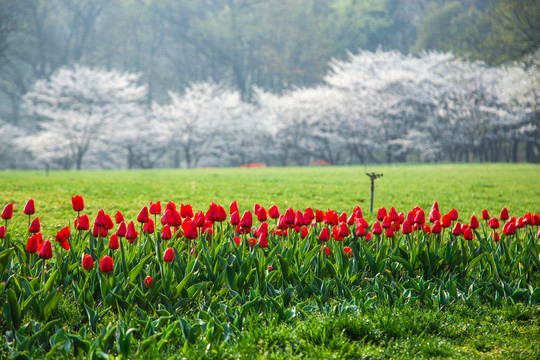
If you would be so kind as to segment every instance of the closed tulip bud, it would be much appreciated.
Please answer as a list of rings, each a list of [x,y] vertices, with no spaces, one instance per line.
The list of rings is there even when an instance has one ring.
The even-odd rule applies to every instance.
[[[97,214],[94,222],[94,226],[100,227],[104,227],[107,225],[107,221],[103,209],[100,209]]]
[[[106,255],[100,259],[100,271],[104,273],[109,273],[113,271],[113,260],[110,256]]]
[[[346,222],[347,220],[347,216],[346,212],[343,212],[338,218],[338,222]]]
[[[240,242],[240,240],[238,236],[234,236],[236,237],[233,237],[233,241],[236,246],[239,246]]]
[[[334,225],[332,229],[331,234],[332,238],[336,241],[342,241],[343,239],[343,238],[339,236],[338,226],[336,225]]]
[[[418,224],[422,224],[422,226],[425,222],[425,215],[423,210],[421,210],[417,212],[415,216],[414,223]]]
[[[467,223],[466,225],[465,223],[461,225],[462,233],[463,233],[465,229],[469,227]]]
[[[410,223],[406,220],[405,220],[402,225],[402,229],[401,230],[402,234],[406,235],[411,233],[412,231],[412,229]]]
[[[458,222],[457,221],[453,229],[452,230],[452,234],[456,236],[460,236],[462,233],[461,224]]]
[[[36,235],[37,234],[34,234],[27,239],[26,250],[29,253],[35,253],[37,252],[39,243],[38,244],[38,239]]]
[[[301,239],[305,239],[306,238],[308,234],[308,231],[307,227],[303,226],[301,229],[300,233]]]
[[[205,216],[206,220],[213,222],[217,221],[218,217],[218,209],[216,204],[212,202],[210,205],[208,210]]]
[[[147,207],[145,205],[140,211],[137,217],[137,221],[141,223],[147,223],[149,220],[149,212]]]
[[[471,229],[475,229],[479,228],[479,222],[475,215],[472,215],[470,221],[469,226]]]
[[[322,254],[324,250],[324,252],[328,258],[330,250],[329,249],[327,246],[323,246],[324,247],[321,247],[320,251]]]
[[[155,226],[153,220],[149,219],[149,221],[144,224],[143,227],[143,233],[148,234],[153,234],[155,230]]]
[[[324,221],[325,214],[324,213],[322,210],[317,210],[316,208],[315,213],[315,221],[318,223],[320,223]]]
[[[254,209],[253,214],[257,214],[258,209],[259,211],[260,205],[257,203],[254,204]]]
[[[540,215],[537,213],[535,213],[532,217],[532,225],[536,226],[540,226]]]
[[[213,223],[211,221],[207,220],[205,223],[205,226],[200,230],[202,234],[208,233],[209,236],[213,235]]]
[[[359,222],[356,222],[356,229],[355,233],[357,237],[364,237],[366,234],[364,226]]]
[[[305,220],[301,211],[297,210],[296,215],[295,213],[295,218],[294,225],[300,227],[307,224],[306,220]]]
[[[25,205],[23,212],[26,215],[31,215],[35,213],[35,208],[34,201],[33,199],[29,199]]]
[[[411,225],[415,223],[415,221],[414,223],[415,217],[416,215],[414,211],[409,211],[407,214],[406,219],[407,223],[408,221],[410,225],[411,223]]]
[[[74,228],[77,230],[85,231],[89,230],[90,226],[89,225],[89,220],[87,215],[85,214],[81,216],[79,216],[75,219]]]
[[[55,241],[59,243],[64,250],[69,250],[69,244],[67,240],[69,237],[70,239],[69,227],[67,226],[58,231],[55,237]]]
[[[119,248],[119,243],[118,238],[116,234],[112,234],[109,240],[109,246],[108,244],[109,249],[115,250]]]
[[[293,209],[292,208],[288,208],[285,213],[284,216],[284,220],[285,224],[289,225],[293,225],[295,222],[295,213]]]
[[[346,223],[349,225],[353,225],[355,223],[355,219],[356,219],[354,215],[355,214],[351,214],[347,219]]]
[[[320,232],[318,237],[319,241],[325,241],[325,242],[329,240],[330,236],[328,228],[324,227],[323,227]]]
[[[267,214],[266,210],[262,207],[260,207],[257,211],[256,213],[257,219],[259,222],[263,222],[267,220]]]
[[[443,214],[441,221],[441,225],[443,228],[447,228],[451,226],[451,218],[449,214],[445,214],[444,216]]]
[[[176,210],[171,210],[170,213],[171,217],[169,219],[168,225],[173,227],[177,227],[181,225],[182,223],[181,217],[178,211]],[[201,216],[204,222],[204,217],[201,211]]]
[[[250,229],[252,226],[252,213],[249,211],[245,211],[239,223],[239,226],[245,229]]]
[[[470,228],[466,228],[464,232],[463,231],[463,236],[465,240],[472,240],[473,238],[473,233],[471,229]]]
[[[161,206],[160,201],[156,201],[158,202],[150,202],[149,207],[149,213],[153,215],[157,215],[161,214]]]
[[[354,214],[356,219],[364,217],[363,216],[361,210],[361,209],[358,205],[353,208],[353,214]]]
[[[51,244],[49,240],[45,240],[39,247],[38,253],[38,257],[45,260],[48,259],[52,258],[52,248]]]
[[[389,228],[393,226],[393,225],[389,217],[387,216],[385,216],[382,222],[381,227],[387,229],[385,228]]]
[[[146,276],[143,281],[144,286],[148,289],[152,284],[152,277],[150,276]]]
[[[116,211],[115,216],[115,222],[118,224],[124,221],[124,219],[122,213],[120,211]]]
[[[5,237],[6,233],[5,226],[3,225],[1,226],[0,227],[0,239],[3,239]]]
[[[343,249],[346,255],[350,258],[352,254],[351,249],[350,247],[344,247]]]
[[[82,261],[82,267],[87,271],[92,270],[94,266],[94,263],[92,258],[91,255],[86,254],[86,255],[83,256]]]
[[[403,223],[405,219],[404,213],[402,212],[401,211],[398,215],[398,219],[399,223]]]
[[[72,206],[73,210],[79,212],[84,210],[84,202],[82,197],[78,195],[77,195],[73,197],[72,198]]]
[[[279,218],[280,214],[276,205],[272,205],[268,210],[268,216],[273,219],[277,219]]]
[[[485,209],[483,209],[481,213],[483,221],[484,220],[489,220],[490,218],[487,210]]]
[[[433,222],[432,223],[436,220],[440,220],[440,214],[438,210],[432,208],[429,214],[428,218],[429,222]]]
[[[201,211],[197,213],[196,213],[193,220],[196,226],[196,227],[201,228],[204,226],[205,222],[205,217],[203,212]]]
[[[166,226],[163,226],[160,236],[161,239],[164,240],[170,240],[172,236],[172,233],[169,225],[164,225]]]
[[[338,235],[344,238],[350,235],[349,230],[347,224],[344,222],[340,222],[339,227]]]
[[[234,226],[238,225],[240,221],[240,217],[238,211],[234,211],[230,216],[230,221],[231,225],[235,225]]]
[[[167,248],[164,252],[163,259],[165,262],[169,262],[169,263],[173,261],[174,257],[174,252],[172,248]]]
[[[261,233],[259,236],[258,242],[258,246],[261,248],[266,248],[268,246],[267,237],[265,233]]]
[[[37,217],[34,219],[33,219],[28,230],[31,233],[36,233],[40,232],[40,227],[39,218]]]
[[[382,233],[382,229],[380,224],[377,220],[373,225],[372,232],[375,235],[380,235]]]
[[[442,229],[441,224],[439,220],[435,220],[434,224],[433,222],[432,230],[431,228],[432,233],[438,234],[441,233]]]
[[[448,214],[449,214],[452,221],[454,221],[458,219],[458,214],[457,209],[456,211],[453,207],[449,212]]]
[[[488,226],[493,229],[497,229],[500,226],[498,221],[497,218],[493,217],[488,222]]]
[[[499,219],[504,221],[508,219],[509,217],[508,211],[506,207],[503,207],[501,210],[500,214]]]
[[[255,235],[258,236],[262,233],[264,233],[267,237],[268,233],[268,224],[266,222],[262,222],[264,223],[261,223],[260,227],[256,230]]]
[[[126,233],[125,238],[131,243],[132,243],[137,239],[138,233],[135,229],[133,221],[129,221],[131,222],[128,224]]]
[[[182,225],[182,229],[184,232],[184,237],[188,239],[195,239],[198,237],[198,233],[197,228],[195,221],[187,221],[189,222],[184,222]],[[201,230],[203,234],[205,232]]]
[[[492,240],[496,242],[498,242],[500,240],[499,233],[498,235],[497,231],[493,231],[492,236]]]
[[[235,211],[238,212],[238,208],[236,200],[235,200],[230,204],[229,209],[229,214],[232,215]]]
[[[8,203],[4,208],[0,216],[3,220],[9,220],[12,218],[13,210],[13,203]]]
[[[116,232],[117,237],[123,238],[126,236],[127,230],[126,226],[124,221],[122,221],[118,227],[117,231]]]
[[[315,219],[315,215],[311,207],[307,207],[304,211],[304,218],[308,220],[309,220],[310,224],[312,220]]]
[[[114,224],[111,219],[109,215],[107,214],[105,215],[106,223],[106,224],[104,228],[108,230],[112,229],[114,226]]]
[[[383,207],[379,209],[376,217],[379,222],[383,221],[384,217],[387,216],[387,213],[385,208]]]
[[[389,227],[391,228],[386,228],[385,232],[385,236],[389,238],[394,237],[394,232],[393,227]]]
[[[523,224],[523,219],[524,218],[520,217],[516,220],[516,228],[524,228],[525,226],[524,222]]]
[[[221,205],[217,205],[217,217],[216,221],[221,222],[225,221],[227,218],[227,216],[225,210]]]

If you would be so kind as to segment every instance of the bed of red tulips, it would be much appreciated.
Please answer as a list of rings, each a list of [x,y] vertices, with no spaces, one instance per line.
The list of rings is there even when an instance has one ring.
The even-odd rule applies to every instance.
[[[255,204],[253,210],[240,211],[235,201],[227,208],[213,203],[204,211],[194,211],[190,205],[154,202],[142,207],[136,219],[125,219],[119,211],[108,214],[102,209],[95,214],[84,214],[84,199],[79,195],[72,197],[73,221],[60,229],[42,229],[31,198],[21,210],[8,203],[1,213],[0,298],[3,308],[2,329],[11,351],[27,351],[30,355],[39,353],[38,348],[65,347],[76,354],[93,354],[114,348],[117,354],[131,354],[131,338],[148,338],[141,346],[187,346],[203,336],[208,342],[225,342],[241,332],[244,319],[249,315],[270,312],[285,322],[313,311],[332,312],[365,310],[379,303],[392,305],[410,303],[442,308],[453,302],[472,302],[493,304],[520,303],[535,305],[540,304],[540,217],[536,212],[511,216],[505,207],[494,217],[484,210],[478,215],[459,216],[455,208],[441,214],[436,201],[428,212],[418,207],[406,212],[381,208],[374,217],[364,217],[358,205],[349,213],[307,208],[303,210],[268,208]],[[60,331],[58,305],[63,301],[71,301],[86,320],[78,332]],[[28,221],[28,234],[18,234],[10,229],[13,221]],[[106,326],[101,321],[109,315],[118,318],[118,324]],[[89,337],[88,332],[101,333],[99,337]]]

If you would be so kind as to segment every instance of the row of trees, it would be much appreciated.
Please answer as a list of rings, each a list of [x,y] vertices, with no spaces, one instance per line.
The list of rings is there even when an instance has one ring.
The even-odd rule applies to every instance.
[[[259,88],[253,88],[253,101],[243,101],[240,91],[212,81],[191,83],[183,93],[170,91],[167,101],[147,103],[148,87],[138,74],[76,66],[59,69],[47,80],[39,80],[24,97],[24,111],[32,120],[32,128],[0,123],[0,160],[3,167],[104,168],[230,166],[256,162],[271,165],[305,165],[321,160],[334,164],[407,161],[540,161],[540,95],[539,56],[534,57],[526,64],[492,67],[477,61],[468,61],[448,53],[429,52],[416,56],[405,56],[398,52],[373,51],[363,51],[344,60],[332,60],[323,84],[309,87],[300,87],[278,94]]]

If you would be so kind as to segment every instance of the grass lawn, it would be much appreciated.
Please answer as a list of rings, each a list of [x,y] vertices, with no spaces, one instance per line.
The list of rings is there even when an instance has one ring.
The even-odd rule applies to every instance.
[[[48,275],[55,269],[54,292],[35,295],[45,303],[58,303],[44,315],[38,303],[27,308],[16,331],[9,318],[18,299],[22,308],[36,301],[31,296],[41,288],[41,261],[34,261],[33,266],[17,265],[28,261],[22,254],[6,266],[0,250],[0,302],[4,315],[0,317],[0,358],[31,358],[47,356],[51,358],[131,358],[284,358],[356,359],[411,358],[500,358],[531,359],[540,357],[540,306],[515,301],[528,292],[528,283],[540,293],[539,274],[524,273],[516,280],[506,278],[504,274],[520,273],[518,261],[503,263],[500,274],[483,259],[465,278],[442,269],[435,278],[425,283],[434,298],[446,288],[450,294],[458,284],[460,296],[443,307],[434,302],[409,302],[401,290],[410,288],[411,281],[422,281],[422,275],[411,277],[396,263],[376,258],[387,269],[376,275],[366,263],[363,278],[355,278],[338,268],[339,256],[329,268],[320,260],[304,273],[317,284],[312,294],[326,287],[331,288],[329,297],[310,295],[299,277],[287,280],[283,263],[287,249],[266,260],[280,270],[262,276],[267,265],[263,256],[252,259],[233,252],[208,251],[199,244],[199,262],[185,258],[176,265],[174,276],[182,275],[189,283],[175,294],[180,307],[172,306],[161,279],[167,276],[155,255],[144,259],[145,251],[131,251],[131,267],[144,262],[144,271],[153,272],[155,292],[152,298],[142,284],[142,274],[136,274],[131,281],[124,282],[122,270],[115,268],[115,284],[96,271],[87,277],[76,261],[72,265],[69,252],[62,253],[63,260],[56,260]],[[34,198],[44,237],[54,239],[57,230],[69,224],[73,226],[74,213],[71,208],[71,196],[78,194],[84,198],[85,212],[92,221],[101,207],[111,216],[119,209],[128,221],[135,220],[140,209],[151,201],[191,204],[194,211],[206,210],[211,201],[227,207],[235,199],[241,211],[252,209],[255,202],[267,208],[275,203],[282,213],[287,207],[344,211],[348,213],[359,204],[366,219],[373,220],[375,215],[369,214],[370,184],[366,172],[384,173],[383,177],[376,180],[374,209],[392,206],[405,213],[418,205],[427,212],[436,200],[442,215],[455,207],[464,223],[485,208],[495,217],[504,205],[516,218],[527,212],[540,213],[540,166],[528,164],[442,164],[351,167],[327,167],[106,171],[56,171],[48,173],[32,171],[0,171],[0,211],[6,203],[14,202],[14,215],[9,224],[14,241],[22,245],[26,240],[27,219],[21,212],[28,198]],[[517,289],[512,296],[503,297],[492,304],[466,296],[467,289],[460,286],[468,281],[476,287],[470,289],[493,295],[492,285],[506,284]],[[251,275],[252,284],[246,289],[232,291],[239,281],[220,269],[239,260],[246,261],[241,270]],[[336,286],[336,278],[357,286],[353,298]],[[266,284],[280,296],[257,294]],[[316,260],[319,252],[316,248],[301,253]],[[92,295],[74,295],[99,283]],[[303,260],[294,254],[290,267],[297,266]],[[385,293],[398,295],[393,301],[384,301]],[[147,306],[139,301],[151,298],[153,302]],[[10,303],[8,289],[15,289]],[[107,291],[114,292],[116,297],[107,298]],[[340,272],[334,279],[329,270]],[[54,298],[56,290],[63,295]]]

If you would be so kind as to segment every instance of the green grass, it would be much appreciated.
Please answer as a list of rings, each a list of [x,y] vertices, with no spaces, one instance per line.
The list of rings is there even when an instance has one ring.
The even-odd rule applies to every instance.
[[[100,207],[112,215],[119,209],[128,218],[135,218],[140,208],[152,201],[191,203],[195,209],[205,210],[212,201],[227,207],[233,200],[237,200],[240,210],[252,209],[255,202],[267,208],[274,203],[282,210],[286,207],[303,208],[310,206],[314,208],[349,212],[356,205],[360,206],[365,216],[369,215],[370,185],[366,172],[379,172],[385,175],[376,181],[374,209],[383,206],[405,212],[418,205],[428,211],[434,201],[438,201],[441,213],[456,207],[461,218],[467,221],[473,212],[478,215],[484,207],[493,215],[497,215],[503,206],[507,207],[511,215],[519,216],[528,211],[540,212],[540,166],[528,164],[449,164],[445,165],[414,165],[392,166],[264,168],[246,169],[229,168],[174,170],[94,171],[66,171],[50,172],[47,177],[44,172],[28,171],[0,172],[0,207],[12,201],[21,216],[25,202],[30,198],[35,199],[37,215],[46,231],[52,227],[56,231],[74,217],[71,208],[71,196],[78,194],[84,197],[85,212],[94,217]],[[22,231],[27,223],[20,218],[17,229]]]
[[[42,172],[28,171],[0,172],[0,207],[13,201],[16,214],[10,224],[17,234],[25,235],[26,221],[21,209],[29,198],[34,198],[45,238],[53,238],[56,230],[72,222],[71,196],[81,194],[85,201],[85,211],[92,220],[100,207],[112,216],[116,210],[122,211],[126,219],[134,220],[140,208],[152,201],[191,203],[195,210],[206,210],[211,201],[227,206],[236,199],[241,210],[252,209],[255,202],[267,208],[274,203],[282,210],[286,207],[301,208],[308,207],[348,212],[358,204],[368,218],[370,185],[366,172],[381,172],[385,175],[376,181],[375,208],[393,206],[399,211],[407,211],[418,205],[428,211],[433,201],[438,201],[441,213],[455,207],[464,221],[473,213],[478,215],[484,207],[495,216],[504,205],[512,215],[519,216],[526,212],[540,212],[540,167],[528,164],[470,164],[444,165],[233,169],[222,169],[52,172],[47,176]],[[202,334],[191,346],[183,340],[180,328],[175,330],[178,335],[163,342],[143,343],[148,338],[142,317],[135,312],[121,315],[116,309],[107,312],[99,320],[97,329],[93,332],[88,322],[89,315],[77,305],[72,297],[66,295],[52,312],[51,319],[61,320],[50,332],[37,337],[32,351],[8,343],[10,336],[6,320],[0,316],[0,358],[32,356],[70,358],[74,355],[73,350],[68,354],[62,346],[51,349],[49,338],[56,335],[56,344],[62,344],[58,337],[65,336],[74,344],[77,336],[112,356],[118,353],[119,319],[129,319],[133,328],[130,358],[238,358],[242,359],[341,358],[357,359],[410,358],[512,358],[523,359],[540,358],[540,307],[504,302],[498,307],[477,303],[457,302],[443,308],[405,305],[389,306],[381,302],[361,310],[352,307],[346,311],[341,308],[342,304],[332,299],[321,308],[312,298],[304,308],[312,311],[299,313],[289,321],[280,320],[277,314],[269,308],[260,313],[252,311],[247,316],[240,336],[232,336],[226,341],[209,345]],[[190,303],[189,308],[181,309],[170,319],[159,313],[146,315],[157,322],[155,334],[164,334],[170,324],[178,324],[178,316],[189,320],[192,326],[203,319],[193,309],[211,311],[202,305],[221,301],[220,295],[208,291],[200,305]],[[34,322],[28,314],[19,333],[29,338],[46,324]],[[225,323],[224,315],[217,307],[212,311]],[[89,354],[80,351],[79,358],[89,358]],[[98,301],[95,310],[104,310]]]

